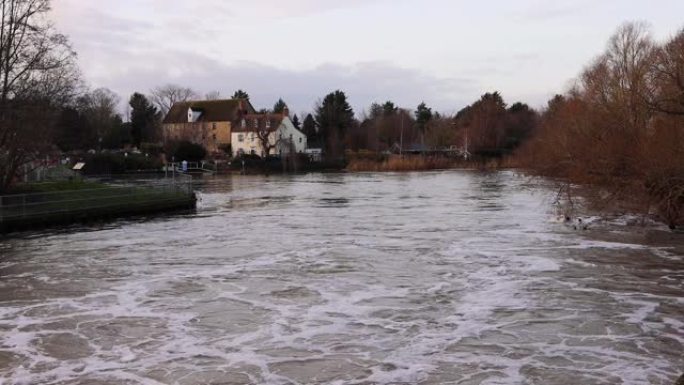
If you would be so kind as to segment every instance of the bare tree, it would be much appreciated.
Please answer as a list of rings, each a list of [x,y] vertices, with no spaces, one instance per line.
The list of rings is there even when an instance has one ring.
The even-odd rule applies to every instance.
[[[272,150],[277,148],[283,138],[277,138],[275,133],[277,128],[276,123],[278,122],[274,119],[268,118],[264,120],[260,120],[256,127],[254,129],[265,156],[270,155]]]
[[[193,89],[171,84],[163,86],[152,89],[151,92],[151,100],[158,108],[162,115],[166,115],[173,105],[178,102],[184,102],[198,97],[197,93]]]
[[[94,127],[97,138],[100,145],[104,137],[114,129],[115,118],[117,115],[117,108],[120,102],[119,96],[110,90],[105,88],[99,88],[87,94],[82,98],[83,108],[89,123]]]
[[[684,28],[671,41],[655,50],[653,64],[651,69],[652,79],[654,86],[653,92],[650,96],[650,105],[657,111],[666,114],[684,116]]]
[[[2,0],[0,7],[0,191],[8,189],[24,167],[51,146],[51,130],[58,109],[73,98],[79,87],[79,75],[75,62],[75,54],[64,36],[55,32],[47,17],[50,7],[50,0]]]
[[[684,98],[684,31],[660,46],[653,42],[645,25],[638,23],[629,23],[621,27],[609,41],[606,51],[581,74],[577,86],[563,96],[555,96],[542,116],[540,127],[534,139],[519,154],[523,165],[545,175],[562,178],[569,183],[596,187],[595,194],[589,194],[589,202],[604,208],[620,207],[657,215],[672,227],[684,224]]]
[[[205,100],[217,100],[221,99],[221,95],[220,91],[214,90],[215,91],[211,91],[205,94]]]

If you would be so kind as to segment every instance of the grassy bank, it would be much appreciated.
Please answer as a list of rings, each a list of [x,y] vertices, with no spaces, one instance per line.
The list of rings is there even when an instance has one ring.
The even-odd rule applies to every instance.
[[[114,186],[100,183],[84,182],[56,182],[21,186],[11,194],[0,197],[0,233],[5,233],[56,225],[84,222],[194,208],[195,204],[195,197],[189,187],[181,184],[173,184],[142,186]]]
[[[4,195],[30,194],[35,193],[50,193],[69,192],[81,190],[86,190],[99,189],[109,187],[105,184],[97,182],[86,181],[78,179],[72,180],[41,183],[35,183],[21,184],[14,187]]]

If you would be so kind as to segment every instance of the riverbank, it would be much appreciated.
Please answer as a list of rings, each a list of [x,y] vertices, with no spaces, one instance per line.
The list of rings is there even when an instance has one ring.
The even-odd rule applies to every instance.
[[[124,217],[195,209],[196,197],[189,182],[160,180],[153,183],[133,185],[119,185],[94,182],[76,181],[55,182],[20,186],[8,195],[0,196],[0,234],[70,224],[105,220]]]
[[[673,175],[647,175],[639,176],[633,175],[607,178],[600,174],[578,169],[576,165],[569,166],[565,164],[552,164],[537,162],[531,162],[529,158],[518,158],[506,161],[506,166],[531,177],[543,178],[555,181],[558,194],[557,199],[559,204],[563,205],[566,212],[570,215],[577,209],[576,205],[580,200],[591,210],[608,215],[615,214],[620,215],[629,214],[652,219],[667,225],[672,231],[684,226],[684,178]]]
[[[501,169],[501,162],[497,159],[481,161],[470,161],[459,158],[440,156],[414,155],[390,155],[386,156],[376,155],[371,156],[354,156],[350,158],[345,170],[351,172],[400,172],[425,171],[451,169],[465,169],[496,170]]]

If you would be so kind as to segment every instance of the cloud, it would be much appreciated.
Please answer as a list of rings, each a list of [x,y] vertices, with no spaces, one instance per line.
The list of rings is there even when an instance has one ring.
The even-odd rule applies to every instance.
[[[542,22],[549,21],[556,21],[559,19],[565,19],[573,17],[592,8],[594,1],[582,0],[574,0],[570,1],[566,0],[558,0],[551,2],[545,0],[541,1],[539,0],[523,8],[522,14],[519,18],[524,21]]]
[[[423,100],[438,110],[453,111],[471,101],[479,92],[477,83],[470,79],[439,78],[411,69],[401,68],[385,62],[363,62],[353,65],[323,64],[311,69],[293,70],[279,68],[269,65],[244,61],[228,64],[187,51],[155,51],[143,53],[128,53],[129,65],[117,67],[111,70],[89,72],[88,68],[96,68],[91,64],[84,65],[86,74],[96,87],[108,87],[121,95],[124,100],[133,92],[147,92],[154,87],[169,83],[191,87],[201,93],[217,90],[224,96],[230,96],[236,89],[244,89],[250,94],[254,105],[258,108],[270,108],[280,96],[288,103],[293,111],[311,111],[318,100],[330,92],[339,89],[346,92],[355,111],[359,113],[374,101],[391,100],[407,108],[413,108]],[[113,56],[120,55],[110,51]]]
[[[69,35],[79,53],[79,62],[87,80],[95,87],[107,87],[118,93],[125,101],[132,92],[148,93],[154,87],[170,83],[191,87],[201,93],[217,90],[229,97],[237,88],[246,89],[257,107],[271,107],[280,96],[287,101],[293,111],[311,111],[317,100],[339,88],[347,93],[356,112],[360,112],[374,101],[392,100],[410,109],[424,100],[436,109],[450,111],[456,110],[478,94],[475,82],[467,78],[449,78],[433,76],[416,69],[405,68],[387,61],[368,59],[340,65],[322,57],[305,67],[288,68],[276,63],[246,56],[246,49],[259,50],[240,27],[241,23],[269,24],[267,20],[286,17],[299,18],[314,14],[366,6],[388,0],[353,0],[344,2],[324,0],[294,0],[286,2],[271,0],[239,1],[229,0],[204,0],[201,6],[187,2],[160,0],[135,1],[121,0],[114,2],[95,0],[85,3],[78,0],[63,0],[54,11],[58,27]],[[263,46],[261,50],[272,50],[277,47]],[[283,49],[276,56],[282,56]]]
[[[133,91],[147,92],[152,87],[172,82],[197,88],[201,92],[217,89],[228,95],[238,88],[248,89],[257,105],[269,108],[278,97],[284,97],[295,111],[310,110],[317,99],[338,88],[347,92],[357,112],[373,101],[390,100],[409,108],[423,100],[438,110],[451,113],[478,98],[482,92],[498,90],[509,100],[523,100],[535,105],[542,104],[547,96],[562,90],[565,83],[603,48],[603,43],[615,25],[636,16],[646,17],[665,32],[680,28],[682,0],[663,0],[664,7],[651,7],[639,0],[608,0],[598,3],[587,0],[542,0],[498,1],[486,3],[439,0],[412,1],[406,0],[249,0],[204,0],[200,3],[180,0],[61,0],[53,2],[54,16],[58,29],[68,35],[78,53],[82,70],[93,87],[110,87],[125,98]]]

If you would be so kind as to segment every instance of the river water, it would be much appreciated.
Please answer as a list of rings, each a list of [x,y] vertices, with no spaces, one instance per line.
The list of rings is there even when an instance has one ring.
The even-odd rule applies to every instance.
[[[237,176],[202,181],[198,187],[200,202],[196,213],[37,233],[0,240],[0,383],[15,384],[404,384],[672,384],[684,370],[684,235],[671,234],[657,225],[629,226],[619,221],[594,223],[584,232],[555,220],[551,188],[509,172],[487,174],[456,171],[408,174],[321,174],[268,177]]]

